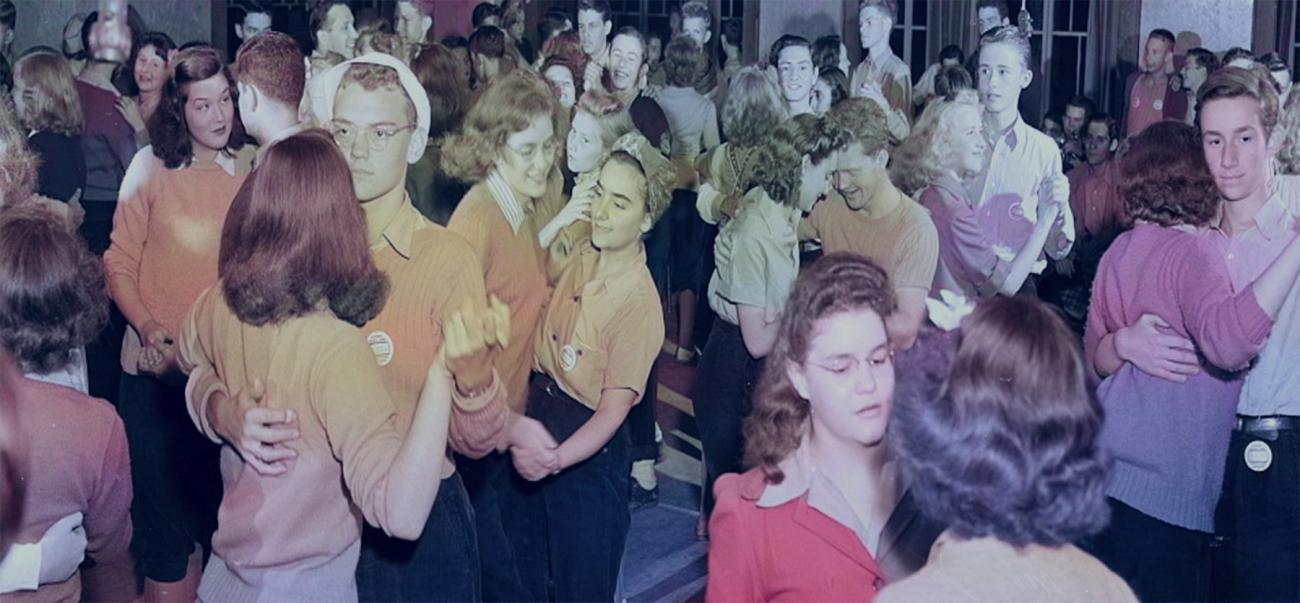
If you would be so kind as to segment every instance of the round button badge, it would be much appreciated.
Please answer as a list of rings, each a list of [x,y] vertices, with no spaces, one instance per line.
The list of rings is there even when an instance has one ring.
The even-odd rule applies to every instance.
[[[577,350],[571,345],[565,345],[561,350],[560,359],[561,367],[565,372],[569,372],[575,368],[577,361]]]
[[[367,342],[375,355],[377,363],[381,367],[387,366],[392,360],[394,353],[394,343],[391,337],[385,331],[377,331],[370,333],[367,337]]]
[[[1271,449],[1268,444],[1262,441],[1256,440],[1247,445],[1244,451],[1244,461],[1248,468],[1256,472],[1262,472],[1267,470],[1271,465],[1273,458],[1273,454]]]

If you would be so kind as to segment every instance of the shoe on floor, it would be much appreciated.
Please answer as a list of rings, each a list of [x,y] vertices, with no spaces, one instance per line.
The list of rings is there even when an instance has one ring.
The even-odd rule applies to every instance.
[[[636,480],[631,480],[629,497],[630,507],[634,510],[649,506],[657,505],[659,498],[658,486],[651,489],[642,488]]]

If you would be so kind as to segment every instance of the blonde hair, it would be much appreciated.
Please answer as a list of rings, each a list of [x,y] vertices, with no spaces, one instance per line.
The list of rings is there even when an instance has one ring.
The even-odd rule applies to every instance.
[[[970,90],[961,90],[952,101],[941,100],[930,104],[924,111],[910,135],[894,150],[889,168],[891,181],[907,194],[913,195],[922,189],[938,181],[942,175],[952,169],[952,142],[956,135],[952,128],[954,109],[965,107],[978,110],[980,106],[976,94]]]
[[[447,173],[453,177],[472,182],[483,180],[491,170],[509,136],[527,129],[531,120],[539,116],[548,116],[551,120],[556,138],[562,136],[564,131],[563,111],[549,86],[542,77],[528,70],[515,70],[490,85],[469,112],[459,133],[450,137],[444,145],[444,160]]]
[[[0,208],[15,205],[26,200],[34,194],[37,184],[37,156],[27,147],[26,138],[20,131],[5,103],[0,102]]]
[[[25,103],[28,109],[17,117],[25,128],[38,131],[49,131],[67,136],[76,136],[80,134],[83,123],[83,115],[80,101],[75,86],[75,80],[68,61],[63,57],[50,52],[38,51],[27,55],[18,60],[14,67],[14,79],[35,89],[30,102]]]

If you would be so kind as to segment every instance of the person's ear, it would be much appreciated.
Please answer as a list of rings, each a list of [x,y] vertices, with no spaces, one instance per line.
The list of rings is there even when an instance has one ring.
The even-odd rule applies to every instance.
[[[1109,146],[1109,152],[1114,153],[1118,150],[1119,142],[1118,138],[1111,138],[1111,142]]]
[[[424,33],[424,37],[427,37],[428,32],[431,28],[433,23],[433,18],[427,15],[421,16],[421,28]]]
[[[653,228],[653,216],[648,205],[647,210],[640,224],[640,231],[643,235],[647,233]]]
[[[882,148],[869,155],[870,159],[874,164],[883,169],[888,165],[889,155],[887,148]]]
[[[612,21],[604,21],[603,31],[606,38],[609,36],[612,30]]]
[[[806,375],[802,367],[793,361],[787,360],[785,364],[785,370],[787,378],[795,391],[803,400],[809,400],[809,388]]]
[[[1034,74],[1032,68],[1026,67],[1022,76],[1022,80],[1021,89],[1027,89],[1033,81]]]
[[[241,24],[235,24],[235,32],[238,39],[244,40],[244,32],[243,28]]]
[[[648,75],[649,65],[643,61],[643,65],[641,66],[637,80],[637,87],[640,89],[644,89],[648,83]]]
[[[417,119],[417,126],[412,129],[412,134],[406,155],[406,160],[408,164],[414,164],[422,158],[426,150],[429,137],[427,128],[421,129],[418,125]]]
[[[706,46],[712,38],[712,30],[707,30],[704,35],[704,38],[702,46]]]

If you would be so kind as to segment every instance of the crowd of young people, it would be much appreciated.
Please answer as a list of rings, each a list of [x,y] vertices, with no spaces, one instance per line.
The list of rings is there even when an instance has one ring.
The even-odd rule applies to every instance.
[[[1177,49],[1172,32],[1153,29],[1125,89],[1125,114],[1109,117],[1080,95],[1036,129],[1020,114],[1020,95],[1034,80],[1029,24],[996,0],[978,0],[978,48],[947,47],[917,82],[889,45],[899,6],[892,0],[859,0],[863,61],[854,67],[840,37],[779,36],[760,64],[740,63],[741,27],[691,0],[676,10],[671,35],[617,26],[605,0],[578,0],[574,13],[549,10],[529,37],[522,0],[477,6],[468,38],[434,39],[431,1],[398,0],[389,22],[358,14],[343,0],[313,3],[308,53],[260,8],[239,21],[233,61],[205,42],[177,45],[120,0],[69,21],[62,50],[41,46],[13,55],[14,5],[0,0],[0,45],[14,81],[0,108],[0,594],[26,600],[614,601],[634,568],[624,563],[632,505],[655,500],[657,364],[699,362],[692,400],[704,461],[698,537],[709,540],[707,600],[1271,601],[1300,599],[1300,241],[1300,100],[1279,57]]]

